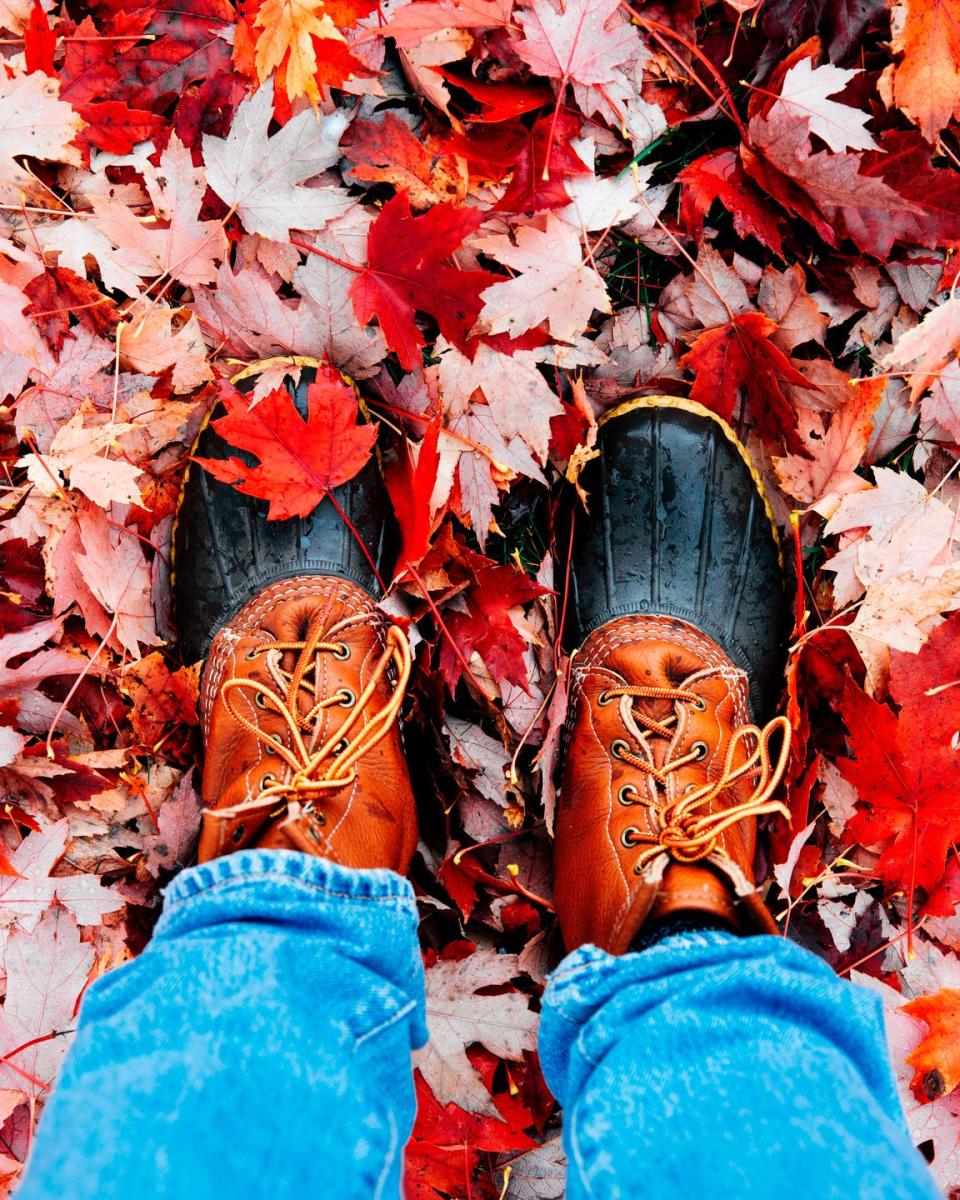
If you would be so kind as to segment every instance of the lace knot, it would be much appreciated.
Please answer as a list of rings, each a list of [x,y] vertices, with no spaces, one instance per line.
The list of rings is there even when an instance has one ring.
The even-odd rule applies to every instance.
[[[717,851],[724,831],[743,820],[777,812],[790,820],[789,809],[773,796],[782,779],[789,755],[792,728],[784,716],[774,718],[762,728],[752,724],[736,727],[730,735],[721,772],[716,779],[689,786],[682,794],[671,799],[667,794],[670,774],[705,758],[710,748],[703,742],[694,742],[690,749],[655,766],[650,753],[649,737],[672,738],[683,704],[702,712],[707,704],[698,692],[688,687],[655,687],[627,685],[604,690],[602,704],[618,699],[620,716],[626,729],[649,757],[633,751],[623,739],[617,739],[615,757],[644,772],[653,782],[658,799],[642,802],[650,811],[656,831],[648,834],[632,827],[622,842],[629,849],[641,847],[634,869],[638,872],[664,852],[680,863],[695,863]],[[716,801],[740,781],[753,777],[751,796],[720,808]],[[636,700],[668,700],[674,704],[674,713],[658,719],[635,706]],[[771,757],[770,741],[778,731],[782,738],[775,760]],[[744,760],[735,765],[738,754]]]

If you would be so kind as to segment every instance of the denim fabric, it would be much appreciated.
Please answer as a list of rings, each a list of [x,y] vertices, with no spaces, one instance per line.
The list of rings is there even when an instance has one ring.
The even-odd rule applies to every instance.
[[[140,958],[94,983],[83,1004],[79,1030],[42,1121],[18,1200],[181,1200],[397,1199],[402,1151],[414,1117],[410,1051],[426,1039],[423,973],[416,939],[416,911],[410,884],[387,871],[352,871],[309,857],[278,851],[247,851],[184,872],[171,884],[154,938]],[[540,1047],[547,1079],[565,1108],[565,1139],[570,1161],[567,1200],[595,1197],[809,1200],[935,1197],[938,1193],[905,1131],[887,1057],[879,1004],[801,949],[777,938],[738,939],[712,932],[674,936],[641,954],[614,957],[584,946],[561,963],[544,996]]]
[[[723,1200],[928,1200],[940,1195],[925,1164],[909,1139],[887,1053],[881,1005],[874,996],[836,977],[826,964],[797,945],[776,937],[740,938],[714,931],[675,935],[641,953],[615,958],[590,945],[569,955],[554,974],[544,997],[539,1046],[546,1080],[565,1110],[564,1142],[569,1161],[567,1197]]]
[[[409,1052],[426,1040],[422,967],[416,935],[417,915],[411,884],[388,871],[355,872],[298,853],[253,850],[228,856],[181,873],[166,891],[164,912],[149,946],[139,958],[94,982],[84,1000],[77,1035],[42,1121],[18,1200],[180,1200],[338,1197],[346,1200],[398,1196],[402,1151],[415,1115]]]

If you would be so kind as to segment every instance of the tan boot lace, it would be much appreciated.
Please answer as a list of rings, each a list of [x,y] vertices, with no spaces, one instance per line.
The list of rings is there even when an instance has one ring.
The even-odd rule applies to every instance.
[[[265,775],[258,802],[274,797],[278,800],[277,817],[295,800],[305,802],[303,812],[310,812],[323,794],[354,783],[358,760],[387,735],[398,716],[411,670],[411,652],[407,636],[393,624],[386,633],[387,644],[360,696],[343,686],[330,696],[319,697],[323,653],[329,653],[342,660],[351,655],[345,642],[324,640],[323,627],[312,627],[303,641],[269,641],[249,651],[248,660],[267,653],[268,672],[278,685],[278,691],[259,679],[229,677],[221,686],[221,698],[231,716],[284,761],[289,770],[283,780]],[[266,732],[236,708],[235,692],[251,692],[256,706],[279,714],[286,726],[287,739]],[[353,737],[349,736],[391,663],[397,674],[389,699]],[[317,719],[325,709],[339,705],[352,710],[336,731],[319,747],[313,745],[320,731]],[[299,653],[293,671],[285,671],[280,663],[283,652]],[[301,713],[298,700],[301,689],[315,700],[309,710]]]
[[[619,795],[624,804],[638,803],[654,810],[658,828],[656,834],[649,834],[631,826],[622,834],[625,847],[643,846],[633,870],[638,874],[664,851],[680,863],[692,863],[705,858],[716,850],[721,833],[741,820],[772,813],[791,816],[784,803],[771,799],[783,776],[790,750],[791,728],[786,717],[780,715],[761,728],[755,725],[740,726],[731,735],[721,776],[700,786],[690,785],[682,795],[670,801],[664,794],[654,799],[627,785]],[[619,712],[628,731],[649,751],[649,736],[671,738],[682,704],[691,704],[700,712],[706,706],[701,696],[689,689],[632,685],[608,689],[599,696],[601,705],[619,699]],[[665,793],[670,773],[706,757],[709,748],[702,742],[694,743],[690,751],[659,766],[633,752],[626,741],[618,738],[610,748],[614,756],[649,775]],[[748,799],[715,811],[709,809],[723,792],[748,775],[757,775],[753,793]],[[675,713],[660,721],[633,707],[635,699],[667,699],[675,703]],[[739,747],[750,738],[755,744],[740,767],[732,766]],[[769,741],[779,729],[782,739],[775,765],[771,762]]]

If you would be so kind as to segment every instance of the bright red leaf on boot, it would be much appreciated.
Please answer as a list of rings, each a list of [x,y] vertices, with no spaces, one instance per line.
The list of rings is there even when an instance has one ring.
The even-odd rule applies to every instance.
[[[433,316],[443,334],[452,342],[462,347],[483,306],[478,293],[498,281],[499,277],[484,270],[459,270],[447,262],[466,236],[477,229],[484,219],[482,211],[441,203],[422,215],[413,215],[407,195],[400,192],[383,207],[368,236],[368,265],[357,275],[350,292],[358,322],[365,325],[376,315],[387,343],[407,371],[419,365],[424,340],[414,321],[417,310]]]
[[[814,386],[769,339],[778,328],[775,322],[757,311],[740,314],[727,323],[702,333],[679,364],[694,372],[695,377],[690,397],[729,421],[733,417],[739,390],[745,394],[752,415],[762,436],[772,443],[780,440],[795,453],[806,456],[807,450],[797,431],[797,413],[782,392],[781,383],[787,383],[810,390]]]
[[[354,477],[366,465],[378,433],[376,424],[357,426],[357,395],[331,367],[319,367],[316,380],[308,387],[308,413],[305,421],[285,388],[279,387],[251,407],[249,399],[231,385],[221,385],[220,396],[228,414],[214,421],[214,428],[229,444],[259,457],[261,463],[252,467],[236,456],[224,460],[194,459],[217,479],[234,485],[242,493],[269,501],[268,519],[276,520],[309,515],[332,489]]]

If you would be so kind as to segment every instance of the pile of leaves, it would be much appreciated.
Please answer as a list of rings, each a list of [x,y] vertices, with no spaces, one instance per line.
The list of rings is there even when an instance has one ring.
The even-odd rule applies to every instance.
[[[794,819],[768,828],[759,877],[786,932],[883,996],[909,1124],[946,1192],[960,1189],[960,772],[960,559],[957,552],[960,302],[955,247],[960,244],[960,0],[731,0],[702,7],[697,0],[122,0],[2,0],[0,87],[0,790],[0,949],[5,989],[0,1046],[0,1176],[14,1183],[91,979],[142,950],[159,909],[159,887],[192,855],[197,826],[197,664],[181,661],[170,613],[170,538],[180,484],[199,421],[222,398],[233,444],[255,449],[260,465],[221,468],[232,482],[270,501],[272,518],[311,511],[377,447],[403,539],[388,608],[410,628],[417,656],[406,730],[422,809],[422,843],[412,872],[421,903],[432,1040],[417,1064],[419,1115],[406,1166],[411,1198],[562,1195],[559,1115],[536,1065],[537,994],[559,951],[551,904],[551,836],[567,665],[561,642],[566,580],[551,565],[571,536],[556,502],[592,454],[598,414],[636,391],[691,397],[735,423],[765,477],[801,586],[784,702],[796,730],[786,797]],[[319,363],[306,431],[282,384]]]

